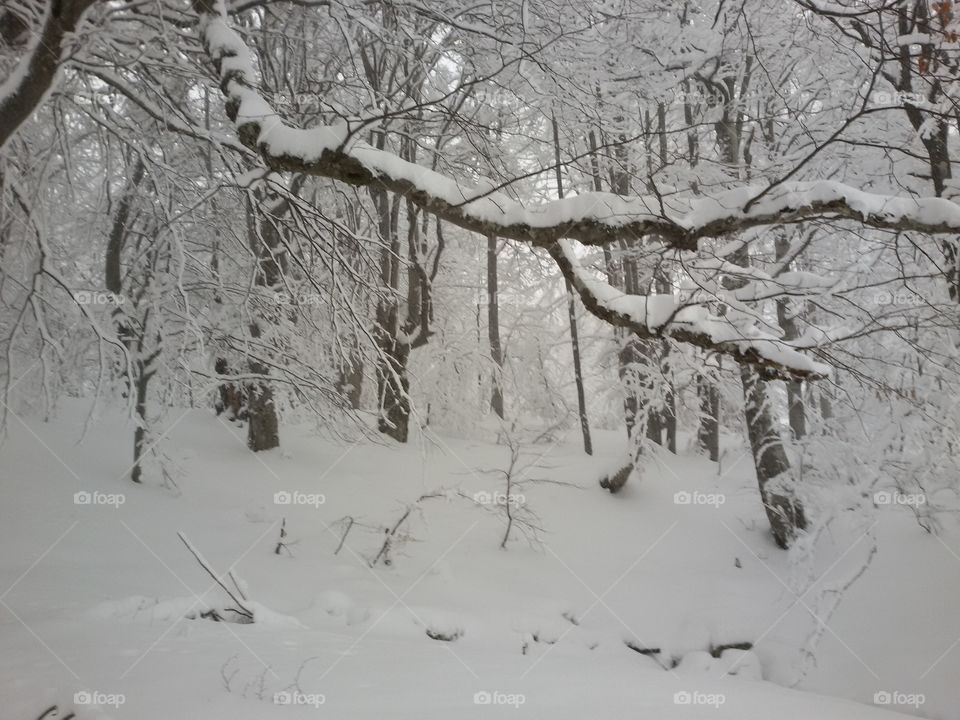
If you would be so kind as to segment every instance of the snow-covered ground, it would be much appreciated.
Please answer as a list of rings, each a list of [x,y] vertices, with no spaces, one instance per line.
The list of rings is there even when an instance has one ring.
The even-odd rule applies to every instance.
[[[805,664],[804,643],[817,627],[823,588],[850,578],[869,556],[872,543],[854,521],[826,533],[801,583],[796,566],[770,542],[746,457],[728,447],[721,468],[698,457],[664,458],[614,497],[598,488],[597,477],[623,450],[620,436],[600,433],[593,459],[580,453],[576,433],[558,443],[524,447],[522,464],[543,456],[526,477],[551,480],[514,489],[541,529],[539,542],[528,543],[518,528],[503,551],[504,514],[483,501],[506,488],[493,470],[507,465],[505,446],[424,432],[406,447],[320,440],[305,427],[284,427],[282,451],[250,455],[241,430],[204,410],[172,413],[164,446],[176,491],[152,482],[136,488],[126,478],[131,429],[120,413],[102,412],[80,442],[86,407],[77,402],[48,422],[12,418],[0,455],[0,711],[3,718],[32,720],[53,704],[87,718],[181,719],[346,718],[630,718],[884,718],[895,712],[938,718],[957,718],[960,705],[960,532],[949,526],[937,537],[924,533],[906,510],[883,508],[877,515],[878,552],[863,576],[848,590],[815,649],[815,664]],[[254,612],[255,623],[214,622],[199,615],[235,604],[199,565],[178,533],[219,573],[235,572],[222,580]],[[391,529],[412,505],[384,564],[369,567]],[[717,660],[708,651],[732,643],[752,643],[754,651],[728,650]],[[285,519],[285,549],[275,554]],[[660,648],[650,657],[629,648]]]

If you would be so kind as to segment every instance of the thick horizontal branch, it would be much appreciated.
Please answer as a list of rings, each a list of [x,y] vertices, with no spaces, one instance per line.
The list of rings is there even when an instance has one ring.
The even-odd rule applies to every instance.
[[[870,194],[837,182],[785,182],[771,188],[749,186],[707,197],[626,197],[599,191],[533,205],[523,205],[486,186],[472,187],[354,139],[348,122],[302,130],[288,125],[259,93],[252,55],[242,39],[228,24],[222,0],[194,0],[203,18],[203,42],[217,69],[228,115],[235,123],[241,143],[256,151],[271,169],[329,178],[356,186],[374,186],[403,195],[419,207],[455,225],[485,236],[495,235],[546,248],[577,289],[589,311],[612,324],[627,327],[645,337],[666,335],[758,366],[769,378],[810,379],[826,374],[827,369],[774,336],[748,326],[709,314],[704,306],[690,306],[670,314],[666,323],[653,323],[636,312],[617,309],[626,303],[610,294],[629,297],[579,270],[566,239],[593,246],[652,235],[676,250],[697,251],[700,239],[728,235],[761,226],[796,223],[816,218],[848,219],[873,228],[934,234],[960,232],[960,206],[940,198],[904,198]]]
[[[682,300],[671,294],[647,296],[629,295],[593,277],[581,266],[568,242],[560,241],[548,247],[548,251],[578,294],[588,311],[614,326],[628,328],[641,338],[667,337],[729,357],[738,362],[754,365],[765,379],[794,380],[812,380],[827,376],[831,368],[813,360],[788,343],[771,334],[765,333],[752,326],[734,323],[730,319],[711,314],[705,305],[685,305]]]
[[[574,239],[586,245],[603,245],[620,239],[656,235],[673,248],[696,251],[699,238],[722,236],[760,226],[789,224],[817,218],[846,218],[874,228],[935,234],[960,231],[960,206],[942,198],[902,198],[872,194],[832,181],[782,183],[772,190],[758,186],[743,187],[708,197],[626,197],[597,191],[526,207],[503,194],[465,185],[451,178],[360,142],[352,142],[348,122],[305,130],[287,125],[255,89],[256,81],[249,49],[221,16],[213,16],[205,23],[204,40],[209,54],[218,68],[230,118],[236,123],[241,142],[258,152],[270,168],[330,178],[356,186],[372,185],[403,195],[420,207],[460,227],[486,235],[492,234],[545,247],[563,238]],[[214,0],[200,0],[199,5],[211,5]]]

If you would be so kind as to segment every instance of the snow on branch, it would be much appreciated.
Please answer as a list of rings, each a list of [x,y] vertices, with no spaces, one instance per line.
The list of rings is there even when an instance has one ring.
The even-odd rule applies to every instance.
[[[763,376],[769,379],[815,379],[827,376],[831,368],[815,361],[792,345],[749,324],[734,322],[731,318],[714,315],[703,304],[685,305],[679,297],[672,294],[643,296],[627,294],[592,276],[581,264],[568,240],[561,240],[547,248],[564,275],[572,283],[589,312],[613,325],[629,328],[641,337],[650,338],[665,336],[730,357],[737,361],[754,365]]]
[[[346,120],[333,125],[304,129],[289,127],[257,90],[252,55],[240,36],[229,27],[220,0],[197,0],[198,7],[208,13],[202,35],[209,55],[217,66],[229,113],[244,144],[260,153],[268,165],[276,169],[327,177],[358,186],[375,185],[404,195],[421,207],[461,227],[486,235],[491,234],[544,246],[564,238],[575,239],[587,245],[600,245],[619,239],[655,235],[677,249],[696,250],[698,239],[724,235],[763,225],[793,223],[820,217],[846,218],[877,228],[937,233],[960,231],[960,206],[940,198],[900,198],[867,193],[834,181],[785,182],[772,189],[752,185],[704,198],[625,197],[609,193],[593,192],[529,206],[513,201],[501,193],[478,189],[353,139]]]
[[[626,197],[608,193],[592,192],[534,205],[519,204],[500,192],[472,187],[354,139],[346,119],[329,126],[302,129],[288,126],[256,89],[258,84],[252,54],[240,36],[230,27],[222,0],[194,0],[202,19],[202,38],[208,54],[217,68],[229,118],[234,121],[241,143],[259,153],[269,168],[329,178],[357,186],[373,185],[404,196],[423,209],[461,228],[529,243],[547,249],[576,288],[588,310],[611,323],[630,328],[642,336],[669,336],[758,365],[768,377],[812,379],[826,374],[827,369],[770,333],[709,314],[704,307],[690,306],[669,311],[668,326],[649,322],[650,318],[637,309],[654,299],[632,298],[583,272],[566,241],[572,239],[593,247],[623,239],[654,236],[676,250],[696,252],[699,239],[722,236],[765,225],[795,223],[814,218],[848,219],[874,228],[931,233],[960,232],[960,206],[940,198],[904,198],[870,194],[833,181],[785,182],[772,187],[748,186],[706,197]]]
[[[26,122],[43,101],[55,85],[57,75],[65,61],[66,50],[70,36],[77,28],[85,12],[97,0],[62,0],[58,2],[45,3],[45,13],[42,24],[23,57],[10,74],[0,85],[0,151],[4,148],[22,124]]]

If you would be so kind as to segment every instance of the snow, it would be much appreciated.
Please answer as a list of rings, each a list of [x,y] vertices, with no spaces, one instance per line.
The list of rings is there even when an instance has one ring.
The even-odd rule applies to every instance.
[[[825,377],[830,375],[831,367],[814,360],[799,350],[799,345],[781,340],[779,336],[760,329],[749,322],[734,322],[734,315],[722,317],[710,314],[705,304],[690,304],[688,299],[679,294],[655,296],[629,295],[598,279],[583,267],[569,241],[561,240],[557,242],[576,279],[575,285],[594,298],[600,306],[629,320],[634,326],[647,328],[651,332],[664,332],[668,334],[679,331],[693,332],[719,348],[724,345],[731,347],[752,349],[759,356],[780,366],[815,376]],[[801,288],[821,281],[806,273],[795,273],[781,281],[789,287],[792,283]],[[778,281],[765,279],[759,287],[763,289]],[[811,348],[810,337],[804,339],[802,347]],[[756,292],[756,286],[751,286],[750,293]]]
[[[495,476],[465,474],[462,467],[497,467],[507,458],[506,448],[454,437],[419,438],[404,448],[318,441],[304,427],[283,428],[284,453],[262,453],[254,463],[234,428],[203,410],[175,411],[166,419],[180,493],[123,480],[126,461],[116,443],[130,431],[120,412],[106,411],[76,444],[86,406],[74,400],[54,421],[13,425],[0,453],[0,589],[0,644],[0,703],[9,717],[37,717],[49,703],[73,708],[84,718],[228,718],[315,717],[318,710],[342,718],[422,717],[685,718],[747,719],[772,717],[881,720],[892,710],[934,718],[955,718],[960,623],[952,609],[960,584],[951,548],[960,545],[956,526],[937,539],[922,533],[907,513],[885,508],[877,518],[881,552],[832,618],[814,668],[795,690],[783,686],[796,680],[802,641],[813,628],[816,591],[795,596],[787,554],[775,549],[767,536],[748,462],[735,462],[745,450],[728,439],[723,473],[699,457],[657,457],[614,498],[596,486],[596,478],[609,457],[623,457],[623,440],[615,433],[596,433],[597,459],[584,457],[574,442],[526,449],[531,454],[547,453],[552,477],[575,487],[527,485],[524,491],[546,530],[539,547],[517,540],[501,551],[499,517],[453,495],[413,515],[391,566],[368,567],[387,526],[412,499],[443,486],[471,494],[497,488]],[[235,572],[255,614],[254,624],[214,623],[197,615],[231,603],[176,537],[182,531],[217,573]],[[862,562],[861,547],[846,542],[837,527],[819,564],[824,585]],[[274,505],[274,492],[295,490],[326,495],[323,505]],[[80,489],[125,496],[123,504],[75,505],[72,496]],[[676,504],[678,490],[726,495],[723,504]],[[925,703],[870,706],[878,692],[903,701],[922,693]],[[283,517],[293,555],[273,553]],[[709,654],[718,645],[752,641],[753,649]],[[626,647],[628,638],[637,647],[660,647],[660,657],[646,657]],[[357,519],[338,555],[344,516]],[[74,704],[85,692],[101,706]]]
[[[705,306],[680,303],[671,298],[630,297],[583,271],[567,238],[587,238],[591,243],[608,242],[621,230],[626,236],[656,235],[690,253],[701,238],[768,224],[819,216],[840,216],[876,227],[938,233],[960,231],[960,207],[949,199],[894,197],[866,192],[835,181],[796,181],[739,187],[705,197],[675,194],[664,197],[626,197],[604,192],[581,193],[537,204],[523,204],[511,199],[485,179],[471,186],[358,141],[344,118],[331,125],[304,129],[289,127],[258,92],[253,57],[240,36],[230,28],[222,5],[219,17],[206,18],[203,35],[210,57],[219,62],[224,91],[236,109],[237,127],[257,130],[257,146],[269,164],[296,168],[313,167],[319,175],[343,172],[333,160],[350,161],[367,171],[363,183],[373,178],[452,221],[484,232],[543,244],[554,242],[573,267],[577,288],[593,297],[599,306],[624,319],[635,329],[693,332],[706,348],[721,345],[720,352],[749,351],[795,375],[829,376],[830,368],[802,353],[799,346],[782,341],[779,330],[745,307],[723,319],[710,315]],[[806,273],[788,272],[775,278],[734,266],[722,259],[714,262],[718,271],[733,270],[757,278],[733,294],[729,301],[756,301],[783,291],[799,295],[824,294],[835,282]],[[708,268],[712,260],[696,257],[702,270]]]
[[[463,214],[474,221],[499,224],[502,235],[510,236],[509,228],[557,229],[561,238],[573,232],[575,224],[594,223],[612,230],[647,221],[651,233],[681,229],[696,236],[717,222],[731,219],[752,220],[761,224],[770,216],[819,204],[842,202],[865,222],[883,227],[903,222],[918,223],[939,232],[949,229],[960,230],[960,206],[943,198],[903,198],[868,193],[835,181],[784,182],[770,189],[760,185],[739,187],[706,197],[626,197],[604,192],[588,192],[534,205],[522,205],[497,192],[488,195],[484,183],[473,187],[358,141],[352,141],[347,121],[341,120],[331,126],[300,129],[286,125],[269,104],[256,90],[256,75],[250,50],[223,18],[208,18],[203,32],[209,54],[219,63],[226,94],[240,105],[235,123],[240,127],[252,123],[259,127],[258,147],[275,158],[293,158],[306,165],[316,164],[326,151],[337,151],[358,162],[374,176],[392,182],[405,182],[427,196],[461,208]]]

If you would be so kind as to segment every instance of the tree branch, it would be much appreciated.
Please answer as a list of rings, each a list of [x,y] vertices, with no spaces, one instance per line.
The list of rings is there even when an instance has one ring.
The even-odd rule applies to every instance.
[[[0,152],[4,149],[8,141],[41,104],[56,82],[56,76],[62,64],[69,35],[75,31],[84,13],[97,0],[48,0],[46,17],[38,35],[25,55],[6,81],[0,87]]]
[[[960,232],[960,206],[941,198],[904,198],[871,194],[834,181],[784,182],[772,187],[748,186],[707,197],[626,197],[609,193],[593,192],[531,206],[522,205],[499,192],[469,187],[439,173],[355,140],[348,120],[330,126],[302,129],[289,126],[259,93],[251,53],[239,35],[230,28],[222,0],[193,0],[202,18],[202,37],[206,49],[217,70],[228,116],[234,121],[241,142],[258,153],[271,169],[329,178],[355,186],[372,186],[404,196],[417,206],[456,226],[482,234],[514,239],[547,249],[593,314],[613,324],[629,328],[645,337],[665,335],[758,366],[767,378],[816,379],[829,371],[775,336],[708,314],[704,306],[686,308],[669,316],[669,325],[652,325],[645,312],[626,304],[618,290],[585,274],[565,240],[574,239],[590,247],[655,234],[666,246],[683,251],[697,252],[700,239],[738,233],[755,227],[797,223],[817,218],[845,219],[878,229],[936,234]]]

